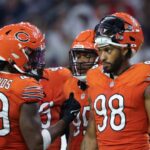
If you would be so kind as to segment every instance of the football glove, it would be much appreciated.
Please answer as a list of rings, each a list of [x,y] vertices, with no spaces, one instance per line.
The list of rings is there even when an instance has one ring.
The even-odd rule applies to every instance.
[[[70,93],[70,95],[68,99],[66,100],[62,106],[62,118],[66,123],[67,124],[71,123],[76,117],[79,112],[81,107],[79,102],[74,98],[74,94],[72,93]]]

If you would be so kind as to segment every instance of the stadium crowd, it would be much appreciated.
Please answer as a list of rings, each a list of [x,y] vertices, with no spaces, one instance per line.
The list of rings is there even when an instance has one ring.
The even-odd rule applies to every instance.
[[[149,45],[150,29],[149,21],[150,15],[150,10],[149,12],[150,2],[147,0],[131,0],[133,1],[127,0],[65,0],[61,1],[57,0],[11,0],[11,4],[9,0],[0,0],[0,11],[4,13],[0,13],[0,26],[6,25],[6,24],[18,22],[22,21],[28,21],[36,25],[45,33],[47,42],[47,49],[48,49],[46,57],[47,62],[47,66],[58,66],[56,65],[68,66],[68,51],[74,38],[83,30],[90,29],[88,28],[93,28],[104,15],[113,13],[119,11],[127,12],[137,18],[140,22],[144,31],[145,41],[144,46],[141,48],[145,51],[140,53],[132,59],[132,63],[142,60],[142,61],[147,60],[150,56],[149,52],[148,52],[150,44]]]

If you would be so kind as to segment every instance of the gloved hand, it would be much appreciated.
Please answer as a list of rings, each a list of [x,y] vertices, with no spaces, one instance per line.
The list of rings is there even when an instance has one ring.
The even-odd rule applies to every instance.
[[[76,117],[79,112],[81,107],[79,102],[74,98],[74,94],[72,93],[70,93],[69,99],[66,100],[62,106],[62,118],[66,123],[67,124],[71,123]]]

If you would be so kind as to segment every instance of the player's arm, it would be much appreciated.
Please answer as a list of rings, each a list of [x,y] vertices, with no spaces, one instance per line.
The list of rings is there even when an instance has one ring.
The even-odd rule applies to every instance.
[[[144,94],[145,98],[145,106],[147,113],[149,121],[149,134],[150,132],[150,85],[146,88],[145,92],[145,96]]]
[[[30,104],[24,103],[26,104],[23,104],[21,108],[20,119],[20,129],[29,150],[42,150],[43,148],[43,139],[41,133],[41,124],[40,117],[38,111],[38,104],[36,103],[28,103]]]
[[[97,145],[96,136],[96,131],[95,126],[96,128],[95,124],[94,115],[92,109],[90,112],[90,118],[88,124],[87,130],[82,142],[81,146],[81,150],[96,150],[98,149]]]
[[[61,120],[59,121],[54,125],[47,129],[42,129],[41,127],[41,123],[39,114],[38,110],[38,106],[36,103],[28,104],[23,104],[21,108],[20,121],[20,128],[23,136],[29,149],[30,150],[43,150],[47,149],[47,148],[51,142],[63,133],[66,126],[67,127],[68,125],[76,116],[80,110],[80,104],[75,100],[73,96],[70,96],[68,100],[66,101],[65,102],[63,112],[63,116]]]

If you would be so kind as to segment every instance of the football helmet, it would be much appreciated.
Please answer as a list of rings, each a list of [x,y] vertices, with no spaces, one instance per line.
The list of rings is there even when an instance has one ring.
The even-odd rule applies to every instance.
[[[126,47],[131,49],[132,53],[133,54],[139,50],[144,41],[143,32],[140,25],[137,20],[130,15],[126,13],[122,12],[118,12],[111,15],[109,15],[101,19],[99,24],[97,25],[96,30],[96,35],[95,42],[98,47],[104,47],[102,46],[112,45],[120,47]]]
[[[23,74],[33,75],[38,75],[38,68],[39,70],[43,68],[45,64],[44,56],[45,50],[45,37],[37,27],[27,22],[20,22],[22,23],[18,23],[5,26],[4,27],[0,29],[0,60],[3,61],[7,61],[11,65],[19,72]]]
[[[89,69],[93,66],[97,64],[98,64],[99,60],[99,56],[98,55],[96,47],[95,49],[94,40],[94,36],[95,34],[93,30],[88,30],[81,32],[75,39],[73,42],[73,43],[69,52],[69,56],[70,68],[74,76],[81,80],[83,80],[85,79],[85,75],[88,69]],[[86,57],[86,59],[81,59],[82,56]]]

